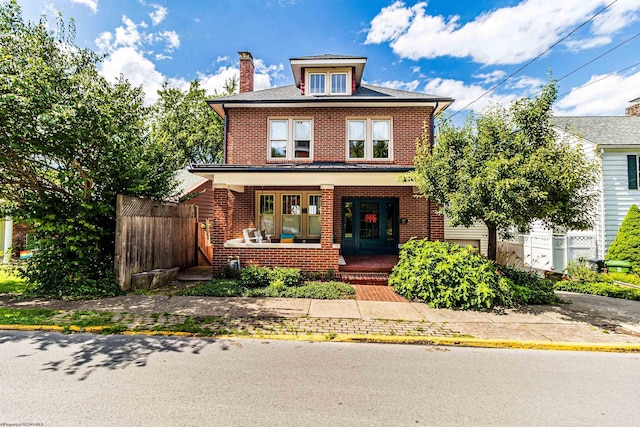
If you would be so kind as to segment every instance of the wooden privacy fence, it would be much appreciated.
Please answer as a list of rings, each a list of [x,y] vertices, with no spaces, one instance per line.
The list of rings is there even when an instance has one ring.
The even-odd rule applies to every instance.
[[[198,234],[203,234],[197,223],[197,206],[188,204],[169,204],[147,199],[118,195],[116,209],[115,273],[117,282],[123,290],[131,289],[131,275],[152,270],[178,267],[182,270],[198,264]]]

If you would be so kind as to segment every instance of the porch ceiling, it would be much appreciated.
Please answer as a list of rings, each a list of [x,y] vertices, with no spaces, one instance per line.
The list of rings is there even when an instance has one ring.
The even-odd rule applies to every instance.
[[[204,172],[192,170],[194,174],[210,179],[215,184],[224,184],[230,186],[317,186],[325,185],[344,186],[415,186],[413,182],[402,182],[399,179],[401,172],[379,171],[358,171],[344,172],[308,171],[302,172],[298,171],[256,172]]]

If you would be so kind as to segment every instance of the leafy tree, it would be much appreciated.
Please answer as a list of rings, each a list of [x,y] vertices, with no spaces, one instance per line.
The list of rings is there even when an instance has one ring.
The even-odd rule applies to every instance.
[[[14,0],[0,5],[0,135],[0,198],[10,202],[0,214],[10,214],[31,224],[36,229],[37,251],[25,273],[37,294],[57,297],[110,295],[118,291],[113,276],[115,221],[115,199],[117,193],[158,198],[168,196],[174,188],[173,175],[176,167],[159,147],[144,137],[147,111],[143,104],[143,92],[122,78],[111,84],[97,73],[98,55],[73,45],[74,22],[66,28],[59,16],[57,34],[49,34],[44,23],[24,23],[19,5]]]
[[[615,239],[609,248],[606,255],[606,260],[621,260],[631,262],[634,273],[640,272],[640,209],[634,203],[631,207],[622,222]]]
[[[439,133],[436,144],[432,149],[427,138],[426,128],[418,142],[415,169],[407,178],[415,181],[424,196],[441,205],[440,211],[448,216],[452,225],[469,227],[476,221],[483,221],[488,230],[488,257],[495,261],[498,229],[506,237],[512,227],[523,233],[529,231],[532,221],[539,220],[548,226],[562,226],[571,229],[587,229],[593,226],[593,211],[598,195],[596,187],[599,172],[597,161],[586,159],[580,146],[572,146],[556,139],[550,120],[551,108],[557,96],[556,86],[553,81],[543,88],[539,96],[533,99],[523,98],[513,102],[508,108],[494,107],[477,116],[470,116],[464,125],[458,128],[447,118],[439,120]]]
[[[209,98],[201,87],[198,80],[193,80],[186,92],[176,88],[170,88],[166,82],[158,93],[160,97],[153,109],[153,117],[151,131],[151,138],[176,156],[180,166],[185,166],[190,163],[221,163],[224,132],[224,125],[222,120],[205,101]],[[235,79],[230,79],[225,84],[225,92],[232,93],[236,87]]]

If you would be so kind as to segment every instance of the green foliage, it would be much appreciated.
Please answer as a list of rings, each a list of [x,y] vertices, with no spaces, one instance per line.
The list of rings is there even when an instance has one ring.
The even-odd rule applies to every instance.
[[[7,264],[9,265],[0,265],[0,293],[6,293],[19,294],[23,293],[26,289],[27,285],[26,280],[18,275],[17,269],[13,265]]]
[[[303,279],[301,274],[300,269],[294,268],[289,268],[275,267],[271,270],[270,277],[270,283],[281,282],[285,286],[289,287],[298,286],[302,283]]]
[[[258,288],[268,286],[271,280],[271,270],[267,267],[263,267],[252,265],[248,265],[243,267],[241,271],[241,277],[240,282],[243,287],[248,288]]]
[[[558,303],[559,299],[554,294],[554,281],[539,276],[533,272],[529,271],[525,271],[509,266],[498,266],[498,271],[511,282],[513,291],[513,301],[518,304],[551,304]]]
[[[511,306],[515,304],[529,304],[552,303],[556,301],[551,283],[547,280],[530,273],[520,271],[510,267],[496,265],[479,254],[474,247],[464,247],[442,242],[433,242],[425,240],[411,240],[403,245],[398,263],[390,274],[389,285],[393,286],[395,292],[409,299],[417,298],[428,303],[430,307],[440,308],[487,309],[496,306]]]
[[[640,287],[640,276],[633,274],[628,273],[610,272],[604,276],[613,280],[614,281],[618,281],[635,285]]]
[[[276,297],[299,298],[326,299],[353,299],[355,292],[351,286],[342,282],[309,282],[300,286],[288,287],[284,287],[280,284],[272,285],[264,288],[252,289],[246,290],[242,295],[253,297]]]
[[[630,208],[621,225],[614,241],[609,248],[605,258],[608,260],[619,260],[631,262],[632,267],[632,271],[640,272],[640,209],[634,204]]]
[[[496,274],[496,266],[476,252],[474,248],[460,246],[442,242],[433,242],[425,240],[411,240],[403,245],[398,262],[390,274],[389,285],[394,287],[395,292],[409,299],[417,298],[428,303],[430,307],[439,308],[487,309],[496,305],[505,306],[511,305],[512,292],[507,279]]]
[[[261,267],[253,265],[246,265],[241,272],[241,285],[246,288],[258,288],[266,286],[274,282],[279,282],[288,287],[291,286],[297,286],[301,284],[303,279],[299,269],[291,268],[274,267],[273,269],[266,267]]]
[[[221,270],[218,275],[219,278],[224,279],[224,278],[229,279],[239,279],[241,275],[240,271],[239,270],[228,265],[225,265]]]
[[[183,296],[198,296],[221,297],[232,297],[241,295],[243,289],[238,280],[228,279],[218,279],[196,285],[192,288],[187,289],[180,294]]]
[[[222,148],[224,133],[224,124],[219,115],[207,104],[206,100],[211,98],[200,85],[199,80],[193,80],[186,92],[176,88],[170,88],[166,82],[158,92],[159,98],[153,109],[150,138],[156,143],[164,147],[167,153],[171,153],[179,165],[183,167],[191,163],[222,163]]]
[[[16,1],[0,4],[0,96],[0,198],[9,202],[0,209],[0,216],[9,215],[25,222],[35,230],[35,253],[23,275],[35,286],[30,291],[32,295],[52,297],[101,297],[117,294],[118,289],[113,282],[113,262],[115,227],[115,194],[162,198],[171,194],[175,184],[172,179],[176,165],[161,146],[155,144],[146,137],[147,110],[143,103],[143,92],[122,78],[110,83],[98,73],[99,56],[73,44],[74,27],[72,22],[67,30],[59,17],[57,36],[49,34],[45,22],[25,24]]]
[[[565,272],[566,275],[571,282],[578,283],[594,283],[598,282],[607,283],[612,283],[614,279],[610,276],[601,274],[594,270],[591,263],[590,263],[584,258],[579,258],[568,263]]]
[[[429,129],[425,126],[422,138],[418,141],[414,171],[404,178],[415,182],[424,196],[440,205],[453,226],[470,226],[476,221],[483,221],[489,231],[489,259],[496,260],[497,230],[505,231],[515,228],[521,232],[527,232],[533,220],[541,220],[545,225],[562,226],[572,229],[587,229],[593,225],[592,208],[597,200],[596,185],[599,171],[597,161],[586,159],[580,146],[572,146],[557,140],[550,122],[551,107],[557,96],[556,84],[552,82],[544,87],[539,97],[531,99],[524,98],[513,102],[509,108],[494,107],[478,116],[471,116],[460,129],[445,117],[438,122],[438,138],[435,146],[430,147]]]
[[[58,311],[42,309],[28,309],[6,308],[0,308],[0,324],[11,324],[34,325],[50,325],[55,323],[53,317],[60,313]]]
[[[640,289],[621,286],[612,283],[598,282],[578,282],[567,280],[556,282],[555,289],[557,290],[602,296],[640,301]]]

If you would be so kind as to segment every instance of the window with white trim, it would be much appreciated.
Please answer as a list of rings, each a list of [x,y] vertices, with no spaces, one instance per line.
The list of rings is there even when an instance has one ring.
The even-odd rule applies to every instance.
[[[392,128],[390,119],[347,119],[347,158],[350,160],[388,160],[392,159]]]
[[[313,121],[310,119],[269,119],[268,159],[273,160],[280,160],[311,159],[313,151]]]
[[[326,93],[325,89],[325,85],[326,73],[310,73],[309,76],[309,90],[310,94],[315,95],[323,95]]]
[[[317,191],[290,192],[286,191],[256,191],[256,208],[255,212],[257,228],[270,236],[278,238],[282,234],[293,234],[298,239],[319,239],[321,235],[321,225],[322,195]]]
[[[347,73],[330,73],[331,79],[331,94],[347,94]]]
[[[305,71],[305,94],[313,96],[334,95],[352,95],[352,74],[351,70],[344,68],[337,69],[331,68],[317,68]]]

